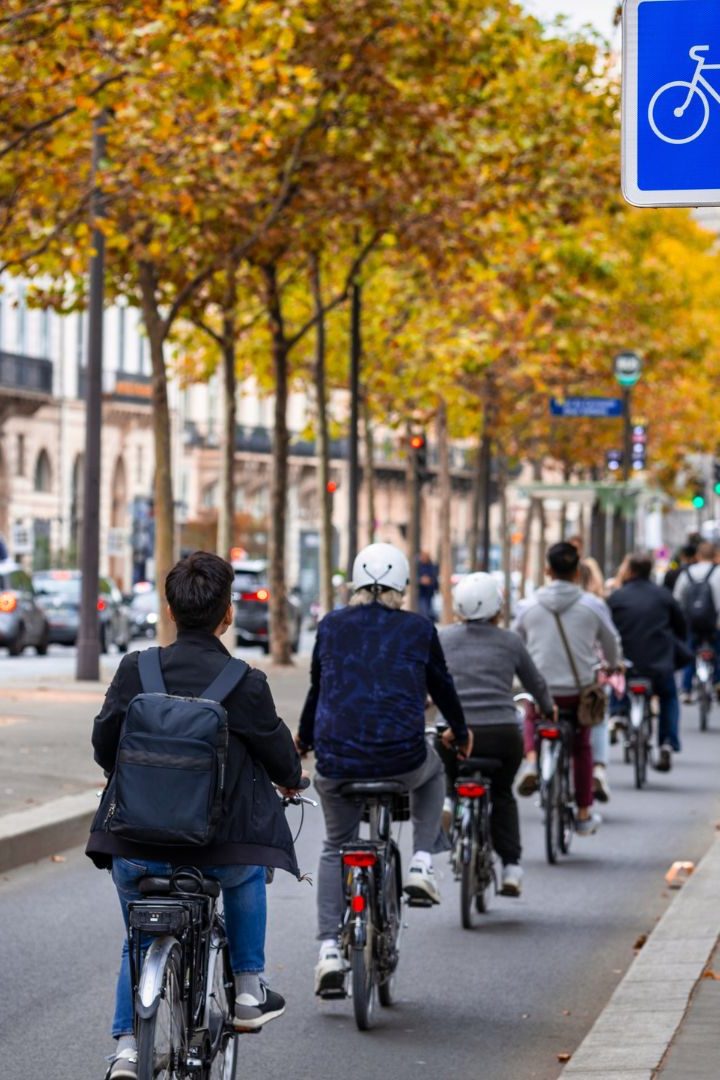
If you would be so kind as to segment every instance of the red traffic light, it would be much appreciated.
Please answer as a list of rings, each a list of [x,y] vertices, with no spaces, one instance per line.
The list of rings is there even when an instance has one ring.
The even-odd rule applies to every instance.
[[[329,494],[333,494],[338,490],[338,485],[336,481],[331,480],[326,483],[326,489]]]
[[[410,437],[410,445],[412,449],[417,451],[423,449],[426,443],[424,435],[417,434]]]

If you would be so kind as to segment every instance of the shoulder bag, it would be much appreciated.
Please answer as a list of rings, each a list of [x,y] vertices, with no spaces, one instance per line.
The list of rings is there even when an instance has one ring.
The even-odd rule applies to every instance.
[[[573,655],[569,645],[561,618],[557,612],[553,612],[558,628],[573,674],[579,695],[579,701],[577,714],[579,725],[583,727],[596,727],[604,721],[606,709],[606,698],[604,689],[597,682],[582,688]]]

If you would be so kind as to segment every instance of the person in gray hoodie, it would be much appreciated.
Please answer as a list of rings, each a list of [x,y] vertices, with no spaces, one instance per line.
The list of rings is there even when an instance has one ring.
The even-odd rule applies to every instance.
[[[549,585],[538,590],[531,600],[520,602],[513,628],[526,643],[531,657],[546,679],[555,702],[562,710],[577,710],[579,690],[558,624],[559,616],[572,654],[581,688],[595,683],[598,645],[610,669],[616,667],[621,659],[620,641],[606,604],[602,599],[582,590],[579,583],[579,554],[573,545],[564,542],[552,545],[547,554],[547,574],[551,580]],[[576,828],[580,835],[590,835],[596,831],[601,818],[592,812],[593,794],[593,762],[589,729],[576,725],[573,753],[573,767],[577,808]],[[523,795],[531,795],[537,789],[537,768],[533,738],[526,735],[526,755],[518,783],[518,792]]]
[[[531,659],[526,648],[516,635],[499,627],[501,595],[496,582],[489,573],[472,573],[458,583],[453,593],[454,609],[461,622],[440,629],[439,636],[467,723],[474,735],[473,752],[476,756],[498,759],[502,766],[491,777],[491,807],[490,822],[493,847],[503,864],[501,895],[519,897],[522,888],[521,846],[518,810],[513,791],[513,782],[523,754],[522,737],[513,698],[513,682],[516,677],[536,699],[543,714],[553,716],[554,706],[547,685]],[[454,792],[454,784],[458,771],[457,755],[441,747],[450,792]],[[451,798],[444,811],[453,812]]]

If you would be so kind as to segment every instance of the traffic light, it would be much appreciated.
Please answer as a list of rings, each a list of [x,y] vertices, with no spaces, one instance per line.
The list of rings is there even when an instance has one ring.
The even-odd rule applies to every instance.
[[[692,504],[694,508],[699,510],[704,508],[706,500],[704,491],[700,488],[696,488],[692,497]]]
[[[333,480],[328,480],[326,484],[326,489],[329,494],[332,495],[337,491],[338,487],[338,483]]]
[[[622,468],[623,462],[623,453],[619,450],[611,450],[606,452],[606,467],[609,472],[617,472]]]
[[[720,495],[720,460],[715,460],[713,465],[714,483],[714,487],[713,489],[716,495]]]
[[[641,471],[645,470],[647,463],[647,430],[645,425],[633,425],[631,435],[631,462],[633,471]]]
[[[427,468],[427,446],[425,436],[420,433],[415,433],[410,438],[410,447],[413,457],[415,473],[418,482],[422,484],[428,479]]]

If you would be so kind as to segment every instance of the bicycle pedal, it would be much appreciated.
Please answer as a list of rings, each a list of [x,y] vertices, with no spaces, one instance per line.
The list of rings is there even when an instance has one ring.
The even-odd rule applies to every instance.
[[[344,988],[339,988],[335,989],[327,990],[318,994],[321,1000],[326,1001],[339,1000],[343,1000],[347,998],[348,994]]]
[[[412,897],[408,897],[407,901],[408,907],[419,908],[428,908],[434,906],[434,901],[428,898]]]

